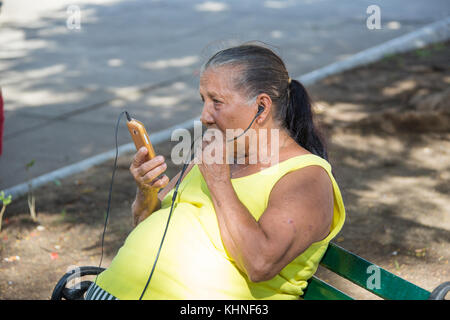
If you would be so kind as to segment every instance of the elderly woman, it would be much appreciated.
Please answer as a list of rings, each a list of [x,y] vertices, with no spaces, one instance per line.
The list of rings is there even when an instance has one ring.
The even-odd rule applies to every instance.
[[[132,206],[132,210],[136,227],[130,234],[107,270],[100,274],[96,282],[87,292],[87,299],[204,299],[299,299],[307,285],[307,280],[314,274],[330,240],[334,238],[344,223],[345,211],[341,195],[327,159],[327,152],[314,127],[310,100],[302,84],[290,78],[283,62],[272,50],[259,45],[245,44],[218,52],[201,68],[199,92],[204,105],[200,120],[205,126],[224,132],[228,129],[247,129],[250,123],[257,136],[264,130],[278,130],[277,152],[278,164],[250,160],[251,152],[245,134],[233,140],[235,144],[245,144],[243,158],[230,164],[224,161],[192,163],[180,184],[175,207],[161,252],[150,283],[146,286],[166,225],[172,201],[174,183],[182,173],[170,180],[163,174],[167,167],[163,156],[158,156],[146,162],[146,148],[138,150],[131,165],[130,170],[138,186],[136,198]],[[268,150],[275,142],[267,138]]]

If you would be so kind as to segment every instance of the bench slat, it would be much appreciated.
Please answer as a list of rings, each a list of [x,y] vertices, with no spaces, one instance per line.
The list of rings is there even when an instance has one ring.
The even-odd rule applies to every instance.
[[[309,283],[302,298],[305,300],[353,300],[352,298],[344,293],[314,276],[308,281]]]
[[[411,283],[391,273],[380,267],[375,265],[360,257],[332,243],[331,242],[320,264],[326,268],[347,279],[361,287],[385,299],[400,300],[424,300],[428,299],[430,292]]]

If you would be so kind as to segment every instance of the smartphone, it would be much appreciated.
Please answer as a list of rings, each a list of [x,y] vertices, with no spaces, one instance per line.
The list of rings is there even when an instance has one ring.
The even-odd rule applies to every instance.
[[[126,111],[127,121],[127,126],[133,141],[137,150],[144,146],[147,148],[148,152],[147,156],[149,161],[150,160],[155,157],[155,152],[151,143],[148,135],[144,125],[139,121],[130,117]]]

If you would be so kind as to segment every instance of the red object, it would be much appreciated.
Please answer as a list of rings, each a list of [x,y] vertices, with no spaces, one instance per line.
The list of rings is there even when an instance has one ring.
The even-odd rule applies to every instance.
[[[51,260],[55,260],[58,259],[59,255],[58,257],[58,253],[54,252],[53,251],[50,255]]]
[[[0,156],[2,153],[2,143],[3,135],[4,117],[4,104],[1,89],[0,87]]]

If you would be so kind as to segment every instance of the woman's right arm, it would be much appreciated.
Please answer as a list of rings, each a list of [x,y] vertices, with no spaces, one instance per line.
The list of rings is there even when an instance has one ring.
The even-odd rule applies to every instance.
[[[150,160],[146,157],[148,152],[147,148],[143,147],[136,152],[130,167],[130,171],[137,185],[136,197],[132,205],[133,225],[136,226],[153,212],[159,209],[161,204],[160,200],[158,198],[158,193],[159,189],[164,188],[169,182],[169,178],[163,173],[167,170],[167,165],[163,156],[159,155]]]
[[[152,213],[160,208],[161,203],[156,194],[151,193],[147,194],[143,192],[137,187],[136,195],[135,199],[132,205],[133,225],[135,227]]]

